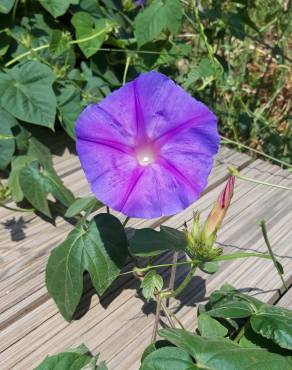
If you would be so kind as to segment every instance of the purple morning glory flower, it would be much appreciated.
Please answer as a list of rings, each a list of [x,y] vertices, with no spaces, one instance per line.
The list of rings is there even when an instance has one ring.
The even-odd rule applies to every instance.
[[[137,7],[141,7],[145,5],[146,0],[135,0],[135,4]]]
[[[213,156],[217,153],[219,144],[216,116],[203,104],[192,97],[165,75],[154,71],[144,74],[112,93],[97,104],[88,106],[81,114],[76,124],[77,151],[84,171],[92,191],[100,201],[117,211],[131,217],[151,218],[175,214],[188,206],[196,200],[207,184],[207,179],[212,167]]]

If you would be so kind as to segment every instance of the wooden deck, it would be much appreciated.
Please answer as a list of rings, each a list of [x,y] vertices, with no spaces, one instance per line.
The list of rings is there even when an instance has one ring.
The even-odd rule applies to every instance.
[[[154,317],[154,303],[146,304],[137,294],[138,283],[129,275],[119,278],[100,302],[88,283],[83,304],[87,311],[82,318],[69,324],[60,315],[53,301],[46,292],[44,273],[49,252],[62,241],[72,227],[69,222],[60,217],[56,218],[54,225],[43,220],[34,214],[14,213],[2,208],[0,214],[0,360],[1,370],[10,369],[28,370],[35,368],[47,354],[54,354],[64,349],[85,343],[93,353],[101,352],[101,359],[106,360],[110,370],[138,370],[142,352],[150,340]],[[264,218],[267,223],[269,237],[275,253],[285,268],[284,278],[290,287],[292,280],[292,196],[290,192],[241,181],[237,181],[232,205],[228,213],[218,239],[226,252],[239,251],[267,251],[257,221]],[[292,309],[292,288],[284,294],[284,288],[271,261],[251,258],[221,263],[220,272],[212,276],[198,273],[187,290],[172,305],[184,325],[191,330],[195,328],[197,305],[205,301],[211,292],[227,282],[267,302],[277,304]],[[196,204],[177,215],[169,218],[150,220],[146,222],[138,219],[132,219],[128,226],[141,227],[158,227],[162,222],[166,225],[178,228],[182,227],[183,222],[191,219],[193,210],[198,208],[204,219],[221,190],[227,177],[227,165],[234,165],[246,175],[261,180],[292,187],[292,175],[278,167],[260,160],[253,160],[249,157],[223,147],[216,159],[207,190]],[[86,195],[89,191],[77,157],[62,149],[65,142],[61,141],[56,147],[61,154],[54,157],[55,166],[65,183],[78,196]],[[176,282],[180,281],[186,272],[186,267],[178,269]],[[160,261],[170,260],[170,255],[160,256]],[[162,271],[167,276],[168,270]]]

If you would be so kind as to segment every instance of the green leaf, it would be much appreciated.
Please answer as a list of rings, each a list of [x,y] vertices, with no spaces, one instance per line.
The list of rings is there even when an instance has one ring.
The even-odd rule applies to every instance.
[[[12,9],[14,4],[15,0],[1,0],[0,5],[0,13],[8,14]]]
[[[39,161],[35,161],[28,164],[20,170],[19,182],[23,193],[26,199],[38,210],[47,216],[52,218],[47,198],[48,193],[50,193],[66,207],[70,206],[75,199],[70,190],[65,187],[60,179],[53,169],[47,168],[41,170]]]
[[[47,192],[49,192],[58,200],[65,206],[68,207],[74,202],[75,198],[71,191],[67,188],[66,188],[57,174],[52,170],[46,169],[43,171],[43,175]]]
[[[219,265],[217,261],[208,261],[203,263],[199,266],[201,270],[209,274],[213,274],[217,272],[219,268]]]
[[[169,347],[170,343],[168,341],[164,340],[158,340],[157,342],[151,343],[147,346],[143,352],[141,359],[141,363],[143,363],[144,359],[151,353],[155,351],[160,348],[167,347]]]
[[[15,142],[11,128],[12,127],[18,124],[16,120],[8,113],[1,109],[0,110],[0,170],[5,169],[11,161],[15,150]]]
[[[2,34],[0,31],[0,57],[4,56],[8,50],[10,46],[11,40],[6,34],[2,32]]]
[[[179,0],[159,0],[152,3],[148,6],[144,10],[139,12],[135,19],[134,24],[134,32],[137,42],[140,47],[160,35],[163,30],[168,30],[173,33],[177,33],[181,25],[182,13],[181,5]]]
[[[60,113],[60,121],[63,127],[68,134],[72,139],[75,139],[75,127],[76,121],[82,109],[81,103],[80,92],[72,85],[67,85],[59,90],[59,94],[57,96],[57,101],[58,109]]]
[[[140,229],[136,229],[134,234],[129,240],[129,246],[132,253],[137,256],[142,257],[154,256],[164,252],[167,250],[174,250],[176,251],[185,250],[186,242],[185,237],[183,232],[166,226],[161,226],[159,232],[149,228]]]
[[[284,308],[274,306],[265,304],[260,307],[259,311],[252,315],[250,322],[253,330],[257,333],[265,337],[272,340],[281,347],[292,350],[292,312]]]
[[[79,214],[83,211],[85,211],[93,207],[95,207],[96,210],[98,206],[99,207],[103,206],[102,205],[94,196],[89,196],[87,197],[79,198],[74,201],[67,210],[65,214],[65,217],[70,218],[75,216]]]
[[[216,308],[212,308],[211,310],[205,312],[207,314],[213,317],[224,318],[243,318],[251,316],[254,312],[253,308],[249,303],[242,301],[233,301],[225,303],[221,305],[216,305]]]
[[[141,284],[142,292],[142,293],[146,300],[148,300],[153,297],[155,292],[157,291],[161,291],[161,290],[163,286],[163,281],[162,277],[158,274],[157,274],[155,270],[150,270],[145,276]]]
[[[24,196],[23,192],[20,185],[20,173],[23,168],[28,164],[34,161],[35,159],[36,158],[26,155],[22,155],[24,156],[18,156],[13,159],[11,163],[11,169],[8,180],[8,186],[10,190],[12,198],[15,202],[19,202],[23,200]]]
[[[28,164],[20,170],[19,182],[23,193],[25,197],[33,206],[35,208],[41,212],[45,215],[50,218],[52,217],[49,207],[47,197],[48,192],[46,188],[44,178],[39,169],[39,162],[35,161],[29,164]]]
[[[15,117],[24,121],[35,124],[48,127],[53,129],[55,120],[56,104],[56,99],[52,88],[52,84],[54,80],[54,75],[49,67],[36,61],[28,61],[17,65],[11,69],[7,69],[5,73],[0,73],[0,89],[2,93],[0,97],[0,105]]]
[[[66,13],[70,5],[70,0],[39,0],[40,4],[54,17],[58,17]]]
[[[124,230],[119,220],[111,214],[98,214],[90,223],[88,229],[85,228],[83,223],[80,222],[68,236],[66,240],[57,247],[53,251],[50,255],[46,271],[46,283],[48,291],[55,301],[61,313],[65,319],[69,321],[76,309],[81,297],[83,286],[83,273],[88,270],[93,285],[99,295],[102,295],[105,291],[117,277],[126,260],[127,254],[127,242]]]
[[[56,58],[58,57],[67,51],[68,51],[71,46],[69,42],[71,41],[71,37],[69,33],[68,32],[64,32],[58,29],[54,30],[52,30],[49,48],[49,51],[52,56],[52,57]]]
[[[205,337],[224,337],[228,334],[228,329],[216,320],[206,314],[202,313],[204,314],[199,315],[198,320],[198,328],[201,335]]]
[[[244,370],[248,369],[267,370],[292,369],[292,363],[291,358],[281,356],[277,354],[267,352],[267,350],[250,348],[242,348],[237,344],[228,339],[222,338],[216,338],[202,337],[188,332],[181,329],[163,329],[159,331],[160,336],[166,339],[178,347],[186,351],[189,355],[193,357],[200,366],[207,369],[218,370],[225,370],[229,369]]]
[[[290,355],[291,357],[291,351],[284,349],[279,346],[274,342],[271,340],[266,338],[261,335],[254,332],[250,326],[246,326],[248,327],[244,330],[244,334],[240,339],[239,344],[241,347],[248,348],[262,348],[267,350],[270,352],[277,353],[281,355],[289,356]]]
[[[96,364],[97,358],[91,356],[88,349],[84,346],[87,352],[84,352],[83,348],[78,348],[66,351],[56,355],[46,357],[44,361],[40,365],[35,368],[35,370],[55,370],[59,369],[66,370],[68,369],[73,370],[96,370]]]
[[[101,46],[105,40],[107,36],[113,29],[115,23],[110,20],[103,18],[99,19],[95,19],[89,14],[85,12],[78,12],[73,15],[71,22],[76,31],[76,37],[79,41],[78,44],[84,55],[88,58],[96,53]]]
[[[51,153],[48,147],[41,143],[36,137],[32,136],[28,139],[28,144],[27,155],[33,157],[39,161],[45,168],[53,168],[53,164],[52,157]]]
[[[187,352],[179,348],[171,347],[163,347],[149,354],[144,360],[139,370],[194,370],[199,368],[194,364],[192,359]]]

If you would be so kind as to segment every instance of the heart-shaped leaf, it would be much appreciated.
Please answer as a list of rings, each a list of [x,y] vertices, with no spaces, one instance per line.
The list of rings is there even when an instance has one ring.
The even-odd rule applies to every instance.
[[[292,312],[284,308],[274,306],[265,304],[266,305],[262,305],[258,312],[252,315],[251,320],[250,320],[252,329],[257,333],[267,338],[272,340],[281,347],[292,350]]]
[[[107,36],[112,31],[115,24],[113,21],[104,18],[96,19],[89,14],[85,12],[76,12],[73,17],[71,21],[76,31],[76,38],[79,40],[78,44],[84,55],[88,58],[96,53],[103,43]]]
[[[1,92],[0,99],[0,106],[17,118],[30,123],[48,127],[53,129],[55,120],[56,106],[56,98],[52,88],[52,84],[55,78],[53,72],[48,66],[36,61],[28,61],[23,63],[18,64],[11,69],[6,69],[4,73],[0,72],[0,88]]]
[[[80,300],[83,287],[83,273],[88,270],[92,282],[98,294],[102,295],[115,279],[118,275],[126,260],[127,254],[127,242],[123,226],[117,218],[109,214],[98,214],[90,223],[87,229],[82,221],[71,231],[66,240],[53,250],[49,258],[46,273],[46,283],[48,291],[55,301],[61,313],[66,320],[70,320]]]
[[[237,344],[228,339],[222,338],[217,338],[201,337],[181,329],[162,329],[158,333],[173,344],[182,349],[195,359],[198,364],[200,364],[200,368],[204,368],[212,370],[234,369],[239,370],[253,369],[262,370],[268,370],[291,369],[292,363],[291,358],[286,357],[276,354],[267,352],[266,350],[254,348],[242,348]]]
[[[44,8],[54,17],[58,17],[64,14],[65,14],[69,7],[71,2],[70,0],[39,0],[39,1]]]

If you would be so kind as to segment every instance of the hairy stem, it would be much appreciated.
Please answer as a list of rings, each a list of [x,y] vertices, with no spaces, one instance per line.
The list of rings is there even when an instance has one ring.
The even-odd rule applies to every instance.
[[[157,301],[156,311],[154,324],[153,329],[151,340],[151,343],[154,343],[156,340],[157,336],[158,326],[160,318],[161,304],[162,299],[161,295],[159,295]]]
[[[173,291],[174,290],[174,286],[176,273],[177,268],[178,252],[174,252],[173,257],[172,264],[173,262],[172,268],[171,266],[171,271],[170,276],[169,283],[168,287],[169,291]],[[167,298],[166,306],[167,305],[168,307],[169,303],[169,298]]]
[[[260,225],[265,242],[272,260],[275,267],[281,280],[286,291],[288,291],[288,288],[280,270],[276,259],[272,250],[272,248],[268,238],[267,230],[265,221],[263,219],[261,222],[260,220]]]
[[[161,296],[170,298],[171,297],[175,297],[178,295],[185,289],[192,279],[194,273],[195,273],[197,266],[197,264],[195,264],[191,269],[183,281],[178,287],[178,288],[172,291],[168,291],[161,293]]]
[[[171,325],[174,329],[175,327],[173,320],[176,321],[179,326],[183,329],[184,329],[184,327],[180,320],[177,317],[163,302],[162,300],[161,302],[161,306],[167,317]]]

